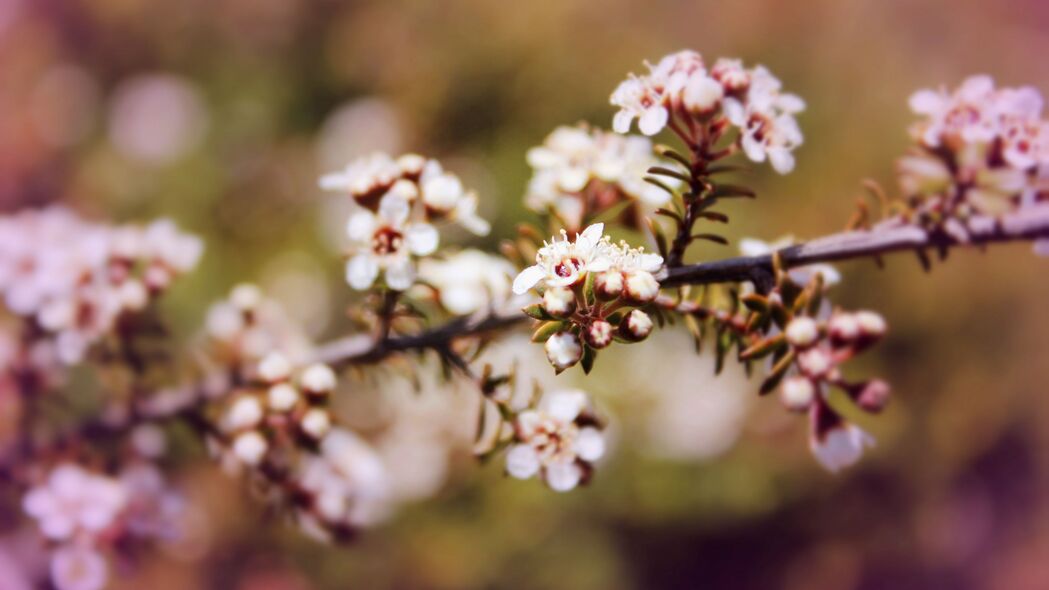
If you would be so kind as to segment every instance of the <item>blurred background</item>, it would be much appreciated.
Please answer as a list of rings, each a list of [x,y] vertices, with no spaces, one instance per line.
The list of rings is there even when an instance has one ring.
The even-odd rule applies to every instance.
[[[62,201],[95,218],[124,221],[169,216],[208,242],[204,262],[165,302],[177,330],[191,335],[209,304],[240,280],[257,280],[319,339],[337,335],[348,295],[334,243],[342,227],[341,200],[316,189],[316,176],[375,149],[437,156],[482,195],[482,215],[494,221],[492,238],[463,242],[490,249],[527,215],[520,200],[530,174],[523,155],[557,125],[585,120],[609,128],[608,94],[628,72],[682,47],[764,64],[808,102],[796,172],[782,178],[763,167],[740,176],[758,189],[760,200],[730,204],[731,237],[816,236],[842,228],[867,177],[894,188],[893,161],[907,146],[907,96],[917,88],[956,83],[969,74],[992,73],[1000,84],[1049,86],[1049,5],[1042,0],[625,1],[619,0],[446,1],[224,0],[0,0],[0,206],[4,211]],[[499,462],[478,467],[470,460],[471,393],[433,386],[412,395],[410,385],[371,371],[352,376],[344,414],[365,433],[383,419],[375,398],[419,424],[420,440],[387,449],[414,501],[349,547],[322,547],[259,511],[237,485],[202,464],[181,476],[208,525],[194,547],[156,556],[114,582],[114,588],[288,590],[315,588],[1010,588],[1049,588],[1049,387],[1048,263],[1017,244],[982,252],[957,252],[926,276],[913,258],[893,257],[884,272],[863,261],[844,265],[837,303],[884,312],[891,336],[855,368],[893,383],[895,399],[883,417],[858,419],[879,444],[858,466],[834,477],[809,456],[804,422],[762,399],[737,371],[713,379],[711,359],[695,355],[685,334],[669,331],[651,343],[609,353],[586,384],[612,422],[615,448],[590,487],[565,495],[503,477]],[[540,352],[511,341],[491,353],[508,359]],[[720,245],[699,245],[696,260],[735,254]],[[539,357],[529,363],[551,380]]]

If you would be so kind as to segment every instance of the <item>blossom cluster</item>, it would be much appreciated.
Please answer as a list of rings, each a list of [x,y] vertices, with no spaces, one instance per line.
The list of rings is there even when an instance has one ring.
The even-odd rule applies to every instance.
[[[181,537],[186,505],[181,495],[170,487],[156,464],[144,461],[137,461],[124,466],[116,476],[91,471],[75,463],[63,463],[53,466],[40,483],[29,490],[23,497],[23,510],[36,521],[42,535],[55,544],[50,560],[50,580],[58,590],[99,590],[107,584],[109,572],[105,551],[122,544],[155,541],[173,541]]]
[[[652,330],[652,319],[640,308],[652,302],[659,293],[659,283],[652,274],[662,268],[662,257],[622,243],[615,245],[603,233],[603,224],[593,224],[570,240],[563,229],[560,241],[555,236],[536,253],[536,264],[522,270],[514,280],[513,291],[521,295],[534,288],[542,292],[542,303],[525,310],[530,315],[543,321],[536,333],[536,340],[544,341],[548,359],[558,372],[573,366],[587,355],[608,346],[615,340],[635,342],[645,339]]]
[[[346,227],[351,249],[346,268],[346,280],[353,289],[364,290],[371,288],[381,274],[385,286],[394,291],[404,291],[414,283],[416,278],[415,258],[431,255],[438,249],[440,238],[435,223],[452,220],[476,235],[487,235],[490,225],[477,215],[478,197],[474,192],[466,190],[458,176],[444,170],[438,161],[413,154],[405,155],[395,159],[384,153],[375,153],[350,163],[343,171],[323,176],[320,181],[321,188],[348,192],[355,206]]]
[[[593,464],[605,454],[606,443],[602,433],[603,425],[595,416],[586,393],[579,390],[552,390],[543,394],[536,406],[516,413],[512,422],[513,438],[506,455],[506,471],[517,479],[528,479],[537,476],[553,490],[561,492],[569,491],[588,481],[592,474]]]
[[[812,429],[810,443],[814,455],[829,470],[836,471],[858,461],[865,447],[873,444],[873,438],[857,426],[846,421],[827,401],[828,389],[833,386],[843,390],[862,410],[879,413],[888,401],[889,390],[884,381],[875,379],[860,383],[848,383],[842,375],[838,366],[880,340],[886,332],[886,323],[880,315],[871,311],[845,312],[836,310],[824,322],[808,316],[796,316],[784,329],[785,338],[794,356],[795,373],[785,378],[780,386],[780,398],[786,408],[792,411],[809,414]]]
[[[989,214],[997,214],[1047,198],[1049,194],[1049,122],[1042,118],[1043,100],[1041,94],[1033,87],[997,88],[989,76],[970,76],[956,90],[928,89],[914,93],[910,99],[911,110],[923,117],[909,129],[917,147],[913,153],[900,159],[898,166],[899,181],[906,196],[933,197],[933,204],[949,213],[961,205]]]
[[[465,315],[488,310],[499,310],[507,306],[511,299],[511,282],[516,272],[514,266],[504,258],[473,249],[466,249],[440,257],[430,257],[419,261],[418,284],[432,290],[436,299],[444,309],[455,315]]]
[[[42,210],[30,210],[0,218],[0,290],[7,308],[13,313],[31,321],[54,347],[56,357],[66,364],[74,364],[82,360],[91,345],[112,332],[120,316],[141,311],[170,286],[174,278],[194,268],[203,249],[199,238],[181,233],[170,220],[157,221],[145,226],[112,226],[86,221],[61,206]]]
[[[670,195],[660,188],[644,181],[648,169],[661,163],[654,155],[652,143],[648,138],[630,135],[626,136],[589,128],[582,125],[559,127],[547,136],[543,144],[528,150],[527,161],[534,171],[525,196],[525,206],[536,212],[553,214],[568,231],[580,231],[587,220],[624,202],[636,205],[625,212],[628,218],[624,220],[636,226],[640,222],[638,205],[647,213],[669,202]],[[671,178],[668,183],[676,187],[680,181]]]
[[[656,65],[646,64],[649,72],[640,76],[632,74],[615,89],[610,98],[611,104],[619,108],[613,120],[613,129],[620,134],[628,132],[634,120],[638,119],[638,128],[645,135],[655,135],[668,125],[674,127],[679,121],[689,128],[697,121],[724,120],[717,125],[730,125],[738,131],[740,145],[749,159],[755,162],[769,161],[777,172],[788,173],[794,168],[793,150],[803,142],[803,136],[794,116],[805,109],[804,101],[794,94],[783,92],[781,82],[763,66],[747,68],[737,59],[720,58],[709,68],[699,53],[687,50],[665,56]]]

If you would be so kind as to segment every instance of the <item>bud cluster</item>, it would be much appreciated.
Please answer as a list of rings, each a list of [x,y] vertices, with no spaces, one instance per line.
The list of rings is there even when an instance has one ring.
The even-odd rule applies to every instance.
[[[383,153],[375,153],[350,163],[343,171],[322,176],[320,186],[328,190],[348,191],[354,206],[346,227],[351,248],[345,271],[347,281],[354,290],[369,290],[382,272],[385,286],[395,291],[405,291],[416,281],[415,258],[433,254],[439,246],[439,235],[435,223],[453,221],[477,235],[487,235],[490,225],[477,215],[478,197],[474,192],[466,190],[457,176],[444,170],[438,161],[413,154],[394,159]]]
[[[651,140],[640,136],[625,136],[580,125],[559,127],[549,134],[542,145],[528,150],[527,159],[533,170],[525,198],[525,205],[535,212],[553,215],[568,232],[581,231],[586,221],[625,202],[630,204],[620,218],[626,224],[640,229],[641,213],[650,213],[668,202],[671,196],[662,189],[643,180],[648,169],[661,163],[655,156]],[[668,179],[667,184],[677,187],[681,183],[679,179]]]
[[[625,242],[613,245],[608,237],[603,235],[603,224],[593,224],[571,241],[563,229],[560,241],[555,238],[541,248],[536,255],[536,264],[523,270],[515,279],[513,287],[515,293],[522,294],[534,288],[541,292],[542,302],[525,309],[526,313],[542,322],[536,330],[532,340],[545,343],[548,360],[559,373],[583,360],[585,371],[589,372],[597,351],[607,347],[614,341],[637,342],[645,339],[653,329],[652,319],[641,309],[655,300],[661,287],[653,274],[662,267],[662,257],[629,247]]]
[[[0,294],[11,312],[30,321],[55,351],[55,356],[67,365],[82,361],[91,345],[112,332],[121,316],[143,311],[152,301],[168,289],[174,278],[194,268],[202,251],[202,244],[198,238],[180,232],[170,220],[159,220],[147,226],[112,226],[86,221],[62,206],[26,211],[0,218]]]

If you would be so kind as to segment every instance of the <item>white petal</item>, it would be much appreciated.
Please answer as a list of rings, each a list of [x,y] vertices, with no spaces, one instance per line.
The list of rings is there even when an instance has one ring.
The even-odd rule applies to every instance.
[[[432,225],[424,223],[418,223],[410,225],[406,232],[405,237],[408,248],[411,253],[419,256],[423,256],[431,254],[437,249],[439,242],[439,235],[436,229]]]
[[[581,429],[575,442],[574,449],[579,458],[591,462],[598,460],[605,454],[605,440],[601,433],[597,428],[591,427],[586,427]]]
[[[539,407],[540,411],[554,419],[566,424],[575,420],[587,405],[587,394],[580,390],[560,390],[546,393],[541,400]]]
[[[532,477],[539,471],[540,465],[539,457],[536,451],[530,446],[526,444],[518,444],[511,447],[506,456],[506,470],[512,476],[519,479],[527,479]]]
[[[413,283],[415,279],[415,268],[410,260],[406,257],[398,260],[386,268],[384,275],[385,281],[388,287],[393,290],[402,291],[407,290]]]
[[[613,120],[613,130],[617,133],[624,134],[629,133],[632,122],[634,118],[634,114],[632,112],[622,109],[615,114]]]
[[[347,235],[350,239],[359,242],[367,242],[371,240],[376,227],[376,221],[374,215],[370,212],[362,210],[351,215],[347,223],[346,229]]]
[[[361,253],[350,259],[347,263],[345,276],[348,284],[355,290],[365,290],[371,287],[377,277],[379,269],[376,261],[373,256],[367,253]]]
[[[378,214],[382,219],[393,226],[398,227],[406,221],[410,211],[410,205],[408,201],[398,195],[392,194],[388,194],[381,199]]]
[[[743,238],[740,242],[739,248],[740,252],[743,256],[761,256],[771,253],[773,249],[769,244],[761,240],[753,238]]]
[[[645,135],[651,136],[657,134],[666,126],[669,115],[667,109],[661,106],[652,106],[645,110],[639,120],[639,130]]]
[[[520,295],[527,292],[546,276],[544,269],[538,265],[533,265],[520,272],[514,280],[512,289],[514,293]]]
[[[324,174],[319,181],[320,188],[324,190],[349,190],[349,180],[347,175],[343,172]]]
[[[745,126],[746,122],[746,114],[745,109],[741,102],[737,99],[729,97],[725,99],[721,105],[727,119],[734,125],[741,128]]]
[[[911,95],[909,99],[909,105],[912,111],[918,114],[930,114],[934,113],[942,107],[944,100],[940,93],[930,90],[921,90]]]
[[[652,273],[657,271],[663,266],[663,258],[659,255],[650,253],[641,255],[639,262],[639,268],[644,271]]]
[[[589,226],[580,234],[576,237],[576,243],[585,248],[591,248],[600,241],[603,233],[604,225],[603,223],[597,223]]]
[[[576,463],[565,461],[558,461],[547,466],[545,473],[545,481],[552,490],[560,492],[566,492],[576,488],[582,477],[582,470]]]
[[[811,444],[811,450],[819,462],[829,471],[834,472],[854,464],[861,458],[864,448],[874,445],[874,438],[855,425],[849,424],[834,428],[824,434],[823,440],[818,442],[813,440]]]
[[[748,133],[743,135],[742,142],[742,146],[748,158],[755,162],[764,162],[766,155],[765,145],[758,141],[750,134]]]
[[[795,165],[795,160],[790,151],[784,148],[772,148],[766,151],[772,166],[779,174],[786,174],[792,171]]]

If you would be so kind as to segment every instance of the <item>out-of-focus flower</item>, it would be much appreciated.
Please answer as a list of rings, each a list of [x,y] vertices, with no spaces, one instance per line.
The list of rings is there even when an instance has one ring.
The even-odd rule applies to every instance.
[[[527,479],[537,475],[553,490],[562,492],[572,490],[588,478],[594,462],[601,458],[605,451],[605,441],[600,429],[588,410],[589,401],[586,393],[578,390],[558,390],[544,393],[536,409],[522,411],[516,417],[514,424],[516,443],[510,447],[506,457],[508,473],[517,479]]]
[[[542,288],[553,287],[569,287],[582,281],[588,272],[600,272],[608,269],[612,263],[613,248],[608,238],[602,236],[604,224],[599,223],[590,226],[576,236],[574,241],[569,241],[567,233],[562,229],[560,241],[554,238],[540,249],[536,256],[536,264],[523,270],[514,280],[513,291],[517,294],[523,294],[539,284]]]
[[[373,97],[363,97],[341,104],[328,115],[322,125],[317,144],[318,159],[325,167],[334,167],[378,150],[388,153],[398,153],[402,146],[403,134],[401,118],[393,106],[387,101]]]
[[[477,197],[475,193],[466,191],[458,177],[445,171],[436,160],[429,160],[416,155],[407,155],[395,160],[384,153],[375,153],[350,163],[344,171],[322,176],[320,186],[327,190],[348,191],[357,206],[348,221],[347,233],[351,243],[351,251],[346,270],[346,280],[354,289],[365,290],[371,287],[382,272],[386,285],[393,290],[403,291],[411,286],[417,273],[412,258],[426,256],[438,250],[439,237],[435,224],[442,221],[454,221],[475,234],[484,235],[489,231],[489,224],[477,215]]]
[[[124,81],[115,91],[110,107],[109,138],[120,153],[131,159],[152,164],[168,164],[179,158],[195,147],[208,127],[208,113],[198,90],[186,79],[169,73],[141,75]]]
[[[31,489],[23,498],[23,507],[27,514],[36,519],[43,534],[49,538],[57,540],[69,539],[80,530],[93,534],[98,533],[114,523],[118,515],[125,507],[128,500],[126,490],[115,480],[105,476],[94,474],[75,464],[65,463],[54,468],[50,473],[46,482]]]
[[[101,590],[106,584],[108,580],[108,567],[105,557],[93,547],[76,544],[71,544],[59,548],[52,554],[50,566],[51,580],[58,590]]]
[[[580,125],[559,127],[546,137],[542,145],[529,150],[527,159],[534,172],[525,197],[525,203],[530,209],[542,213],[552,212],[564,223],[569,231],[578,231],[587,217],[593,217],[625,200],[638,204],[650,211],[666,203],[670,195],[658,187],[643,181],[648,169],[661,163],[654,155],[652,144],[647,138],[636,136],[623,136]],[[667,185],[678,186],[677,179],[667,178]]]
[[[795,95],[782,92],[782,83],[761,65],[746,70],[739,60],[721,58],[709,72],[700,54],[693,51],[682,51],[664,57],[655,66],[647,64],[649,72],[641,77],[632,75],[618,86],[611,96],[611,103],[620,108],[613,119],[613,129],[619,133],[628,133],[634,118],[638,119],[639,130],[646,135],[654,135],[677,119],[687,120],[691,117],[709,117],[719,112],[740,132],[740,143],[748,158],[758,163],[768,159],[775,170],[781,174],[789,172],[794,168],[793,150],[804,141],[794,116],[805,109],[804,101]]]
[[[512,264],[503,258],[491,255],[478,250],[467,249],[443,258],[428,258],[419,262],[419,277],[422,281],[435,288],[441,305],[450,312],[457,315],[466,315],[488,308],[497,308],[504,307],[511,297],[511,282],[515,272]]]
[[[859,461],[865,448],[874,446],[875,441],[870,435],[857,426],[846,423],[840,423],[825,431],[813,435],[810,442],[811,449],[817,460],[827,469],[832,472],[836,472]]]

